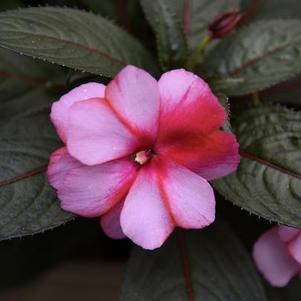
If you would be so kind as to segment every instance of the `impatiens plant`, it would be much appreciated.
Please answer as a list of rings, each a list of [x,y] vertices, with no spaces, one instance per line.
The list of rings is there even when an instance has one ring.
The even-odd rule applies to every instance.
[[[120,295],[122,301],[172,300],[249,301],[295,301],[301,298],[300,264],[301,260],[301,116],[300,112],[301,34],[301,1],[251,0],[163,0],[96,1],[92,0],[56,1],[35,1],[36,7],[28,7],[31,1],[19,1],[4,1],[0,3],[0,236],[1,288],[12,285],[41,269],[33,269],[33,260],[43,267],[79,250],[85,249],[85,256],[100,256],[105,253],[125,258],[131,249]],[[46,246],[37,253],[37,246]]]

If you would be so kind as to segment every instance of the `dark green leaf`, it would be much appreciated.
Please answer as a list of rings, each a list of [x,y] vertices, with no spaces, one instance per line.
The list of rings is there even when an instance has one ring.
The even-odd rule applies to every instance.
[[[159,58],[161,63],[164,68],[169,68],[179,66],[181,66],[187,58],[186,44],[183,31],[184,13],[184,0],[140,0],[142,6],[148,20],[156,34]]]
[[[259,3],[256,12],[252,18],[252,20],[272,19],[279,18],[301,18],[301,4],[300,0],[262,0],[256,1],[261,3]],[[247,9],[251,5],[254,0],[242,0],[242,8]]]
[[[229,200],[237,205],[269,220],[294,226],[301,226],[301,141],[300,137],[301,127],[301,113],[286,109],[280,106],[263,105],[248,110],[235,119],[232,123],[240,144],[242,158],[237,172],[214,182],[215,188]]]
[[[121,295],[121,301],[146,301],[151,300],[178,301],[189,300],[224,301],[265,301],[264,292],[250,259],[238,241],[225,225],[217,223],[206,229],[179,233],[178,241],[176,235],[169,239],[162,248],[154,251],[147,251],[136,247],[133,251],[127,269]],[[193,297],[188,298],[188,291],[192,290]],[[181,235],[186,233],[186,237]]]
[[[22,53],[65,66],[97,74],[101,74],[107,76],[114,76],[120,69],[128,64],[131,64],[142,67],[154,73],[156,72],[156,65],[150,55],[141,44],[127,33],[109,21],[99,16],[86,12],[74,9],[53,7],[36,7],[1,13],[0,16],[0,46]]]
[[[229,86],[224,88],[222,92],[228,95],[243,95],[262,90],[292,77],[301,71],[301,20],[267,20],[255,23],[234,34],[222,43],[215,49],[209,55],[204,66],[209,75],[220,75],[224,77],[230,77],[239,79],[243,82],[237,87]]]
[[[45,171],[50,154],[61,145],[49,120],[49,107],[41,109],[33,109],[17,117],[13,118],[0,127],[0,235],[0,239],[4,239],[37,233],[57,226],[71,219],[73,216],[65,212],[60,209],[59,203],[54,192],[50,187],[47,182]]]
[[[215,93],[218,94],[222,94],[227,95],[229,90],[235,90],[239,89],[240,85],[244,82],[244,80],[240,78],[231,78],[227,77],[229,78],[219,79],[208,79],[210,86]]]
[[[64,89],[65,73],[59,67],[24,56],[19,55],[12,51],[0,48],[0,125],[6,121],[6,119],[23,112],[29,108],[47,103],[49,104],[49,92],[54,92],[56,88]]]
[[[208,25],[213,18],[222,13],[226,12],[231,9],[235,8],[239,8],[240,4],[240,0],[192,0],[191,3],[190,13],[188,13],[187,22],[187,36],[188,44],[190,49],[195,49],[200,42],[204,37],[208,29]]]

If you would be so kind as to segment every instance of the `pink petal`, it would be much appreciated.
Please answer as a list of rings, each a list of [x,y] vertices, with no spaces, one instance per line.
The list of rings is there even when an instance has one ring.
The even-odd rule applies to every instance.
[[[92,83],[83,84],[80,86],[73,89],[69,92],[60,98],[59,101],[53,103],[51,113],[51,119],[57,130],[59,136],[65,143],[66,139],[66,135],[68,127],[69,109],[73,103],[80,101],[85,100],[92,98],[104,98],[105,86],[98,83],[90,82]]]
[[[155,170],[151,162],[149,165],[145,166],[140,170],[138,175],[126,198],[124,206],[121,215],[121,226],[124,234],[137,244],[146,249],[154,249],[161,246],[173,230],[174,225],[160,193],[156,178]]]
[[[294,239],[297,238],[298,235],[301,234],[301,230],[293,227],[283,226],[284,225],[279,225],[278,228],[278,233],[280,237],[280,239],[284,242],[289,242]]]
[[[225,121],[226,114],[224,109],[210,89],[206,82],[194,74],[183,69],[179,69],[164,73],[161,77],[158,83],[161,99],[160,133],[164,140],[164,136],[173,134],[179,137],[184,136],[188,133],[207,134],[221,127]]]
[[[293,260],[288,251],[286,246],[280,239],[278,233],[278,227],[276,226],[264,233],[257,241],[254,246],[253,255],[255,261],[258,268],[270,284],[274,286],[281,287],[286,285],[293,276],[297,273],[299,269],[299,265]]]
[[[211,180],[225,176],[236,170],[240,160],[240,157],[238,151],[239,146],[234,135],[228,132],[216,131],[206,136],[192,135],[187,134],[185,137],[177,139],[177,137],[170,137],[164,141],[157,147],[156,151],[164,157],[188,168],[202,177],[208,180]]]
[[[124,121],[133,132],[138,133],[146,133],[154,138],[157,132],[160,102],[159,91],[157,81],[150,75],[143,70],[133,66],[127,66],[110,82],[105,91],[105,96],[118,116]]]
[[[71,170],[75,168],[81,167],[83,165],[78,161],[76,160],[68,154],[67,149],[64,147],[59,149],[52,154],[50,158],[47,172],[48,176],[49,183],[55,188],[58,189],[62,186],[63,183],[67,173]]]
[[[290,242],[288,246],[289,250],[289,251],[291,255],[299,264],[299,270],[301,273],[301,231],[299,231],[299,235],[296,236],[295,239]]]
[[[121,200],[122,200],[128,191],[136,174],[136,168],[129,160],[116,160],[95,166],[83,166],[73,169],[65,176],[65,180],[62,186],[59,187],[58,192],[58,197],[61,201],[61,207],[67,211],[86,217],[96,217],[105,213],[109,210]]]
[[[110,237],[114,239],[122,239],[126,237],[122,231],[120,223],[120,219],[121,211],[123,207],[123,202],[120,202],[116,205],[101,217],[101,228],[102,226],[104,232]]]
[[[174,164],[165,162],[165,163],[160,162],[158,165],[158,180],[161,194],[165,199],[165,203],[167,203],[176,225],[185,228],[202,228],[212,223],[215,218],[215,199],[213,190],[209,183],[204,179],[196,174],[185,168]]]
[[[83,163],[89,165],[95,165],[131,154],[137,147],[137,140],[114,114],[104,99],[89,99],[91,100],[82,101],[74,104],[70,109],[68,137],[67,138],[67,147],[70,154]]]

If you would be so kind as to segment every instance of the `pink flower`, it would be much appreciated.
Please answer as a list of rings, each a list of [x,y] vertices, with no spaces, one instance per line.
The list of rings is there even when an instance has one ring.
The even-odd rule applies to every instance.
[[[257,267],[271,285],[279,287],[285,286],[294,275],[301,272],[301,230],[285,226],[275,226],[263,234],[257,241],[254,246],[253,255]]]
[[[212,223],[215,218],[215,200],[213,190],[207,181],[224,176],[234,171],[239,163],[238,146],[234,134],[219,130],[225,121],[226,113],[206,83],[195,75],[182,69],[168,72],[162,75],[158,82],[146,72],[133,66],[127,66],[106,86],[96,83],[90,83],[79,86],[68,93],[52,106],[51,119],[66,146],[58,150],[51,156],[48,172],[49,182],[57,190],[62,209],[86,217],[101,217],[101,225],[106,234],[114,238],[128,237],[143,248],[152,249],[160,247],[176,226],[187,228],[202,228]]]

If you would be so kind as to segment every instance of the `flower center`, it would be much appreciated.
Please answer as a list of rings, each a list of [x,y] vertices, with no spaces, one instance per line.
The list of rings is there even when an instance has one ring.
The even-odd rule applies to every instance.
[[[143,165],[149,161],[151,159],[152,155],[152,150],[150,149],[148,150],[146,150],[140,151],[135,154],[133,158],[135,162],[141,165]]]

